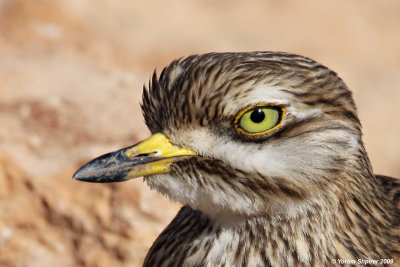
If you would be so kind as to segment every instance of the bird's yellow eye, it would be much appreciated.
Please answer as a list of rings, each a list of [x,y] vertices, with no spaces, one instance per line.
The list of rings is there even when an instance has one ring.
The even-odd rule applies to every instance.
[[[285,110],[281,107],[269,106],[257,106],[246,109],[239,113],[235,120],[235,127],[239,130],[243,132],[248,135],[259,135],[264,134],[273,130],[277,128],[280,124],[283,119],[285,114]]]

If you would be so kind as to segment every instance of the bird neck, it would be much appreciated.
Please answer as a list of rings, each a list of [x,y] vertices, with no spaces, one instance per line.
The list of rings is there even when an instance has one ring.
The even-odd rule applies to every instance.
[[[312,207],[293,217],[273,215],[248,217],[241,220],[237,219],[230,223],[218,221],[209,217],[200,211],[194,210],[187,206],[183,207],[176,217],[157,239],[146,258],[144,266],[162,266],[178,262],[182,266],[218,266],[222,265],[233,266],[331,266],[334,261],[347,260],[355,261],[362,260],[396,259],[400,256],[396,250],[397,237],[390,233],[390,227],[389,218],[378,202],[366,202],[345,193],[343,198],[338,201],[315,203]]]
[[[389,259],[399,257],[397,237],[392,228],[392,215],[388,212],[390,204],[382,194],[372,173],[367,171],[356,177],[341,177],[337,180],[359,181],[355,184],[348,183],[346,188],[333,184],[328,193],[317,199],[308,200],[303,203],[290,203],[290,212],[284,210],[273,212],[267,215],[250,217],[240,219],[234,218],[230,221],[213,221],[219,227],[221,232],[230,232],[230,236],[237,237],[238,241],[230,240],[231,244],[238,244],[238,246],[255,245],[253,249],[259,253],[259,260],[263,259],[263,254],[273,265],[297,265],[295,263],[309,263],[313,265],[330,265],[333,260],[347,260]],[[246,257],[246,248],[236,248],[244,250],[242,257]],[[334,187],[339,189],[335,192]],[[354,175],[350,173],[346,175]]]
[[[221,249],[220,253],[229,253],[230,246],[238,261],[248,259],[250,255],[254,255],[254,263],[260,262],[269,263],[273,266],[293,266],[301,265],[322,266],[330,266],[332,262],[342,260],[352,260],[356,262],[359,260],[392,259],[399,256],[398,252],[395,248],[397,239],[391,231],[390,216],[384,210],[379,203],[369,202],[363,202],[353,196],[345,200],[340,201],[338,206],[334,207],[323,205],[316,205],[311,209],[295,217],[290,218],[282,216],[269,216],[249,218],[236,224],[222,224],[214,222],[217,236],[226,236],[226,239],[220,238],[215,241]]]

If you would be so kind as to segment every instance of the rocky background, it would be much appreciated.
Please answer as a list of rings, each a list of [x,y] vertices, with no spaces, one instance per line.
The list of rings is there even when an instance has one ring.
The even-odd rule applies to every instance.
[[[175,214],[179,206],[148,190],[141,178],[120,184],[87,184],[71,180],[72,174],[81,164],[98,155],[132,144],[150,135],[143,122],[139,105],[142,87],[156,67],[159,71],[173,59],[196,53],[219,51],[275,50],[292,52],[308,56],[337,71],[353,91],[364,128],[364,138],[375,172],[400,177],[400,111],[400,0],[374,1],[305,1],[253,0],[249,1],[197,0],[145,1],[117,0],[0,0],[0,266],[140,266],[147,250],[155,238]]]

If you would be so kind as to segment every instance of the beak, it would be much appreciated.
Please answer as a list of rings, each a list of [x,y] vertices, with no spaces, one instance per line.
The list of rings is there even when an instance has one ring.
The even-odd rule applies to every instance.
[[[106,154],[94,159],[83,166],[73,175],[73,178],[81,181],[102,183],[126,181],[133,178],[155,174],[167,173],[171,170],[169,168],[172,163],[183,157],[198,155],[194,151],[173,145],[167,137],[161,133],[156,133],[147,139],[133,146],[129,147]]]

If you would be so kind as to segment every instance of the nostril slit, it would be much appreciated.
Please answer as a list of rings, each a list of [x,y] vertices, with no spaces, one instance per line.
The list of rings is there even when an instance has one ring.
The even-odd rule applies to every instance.
[[[150,153],[142,153],[134,156],[135,158],[144,157],[149,157],[153,156],[157,154],[157,152],[152,152]]]

